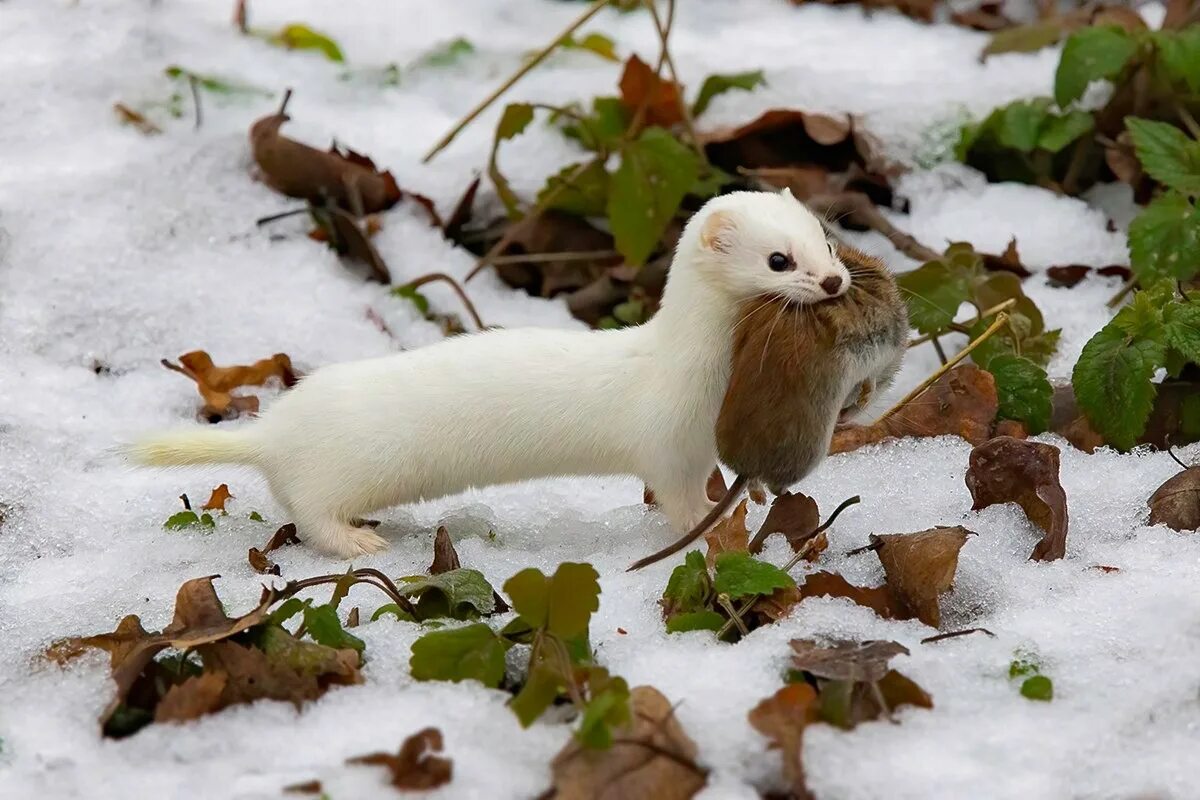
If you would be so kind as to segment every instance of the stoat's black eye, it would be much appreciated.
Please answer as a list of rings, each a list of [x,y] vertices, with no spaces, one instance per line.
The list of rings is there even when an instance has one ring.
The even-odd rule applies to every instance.
[[[772,271],[781,272],[791,270],[794,265],[792,259],[788,256],[779,252],[772,252],[768,258],[768,266]]]
[[[827,245],[829,249],[830,255],[833,256],[835,255],[833,243],[827,241]]]

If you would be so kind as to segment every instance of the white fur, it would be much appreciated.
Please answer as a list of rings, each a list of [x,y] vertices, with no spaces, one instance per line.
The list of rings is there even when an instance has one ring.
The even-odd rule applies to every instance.
[[[445,496],[473,487],[558,475],[634,474],[652,487],[676,529],[688,530],[710,510],[704,483],[717,459],[714,428],[728,380],[732,331],[739,301],[771,292],[810,302],[829,296],[818,287],[824,276],[841,275],[843,293],[850,280],[844,266],[831,257],[820,222],[789,194],[741,192],[715,198],[692,218],[680,239],[659,313],[645,325],[614,331],[573,332],[542,329],[499,330],[452,338],[417,351],[324,367],[307,376],[252,424],[237,431],[194,429],[152,437],[126,449],[142,464],[165,466],[217,462],[257,466],[307,542],[342,558],[383,549],[387,542],[356,520],[388,506]],[[790,253],[798,264],[794,272],[772,273],[766,259],[774,251]]]

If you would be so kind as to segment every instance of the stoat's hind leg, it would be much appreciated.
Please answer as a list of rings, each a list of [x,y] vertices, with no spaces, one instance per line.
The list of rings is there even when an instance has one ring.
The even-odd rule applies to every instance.
[[[389,542],[369,527],[358,527],[345,520],[339,520],[331,517],[307,516],[297,521],[301,537],[323,552],[342,558],[352,558],[381,551],[388,548]]]
[[[677,479],[666,480],[650,484],[657,498],[674,529],[681,532],[691,531],[711,510],[716,504],[708,499],[706,489],[706,479],[681,481]]]

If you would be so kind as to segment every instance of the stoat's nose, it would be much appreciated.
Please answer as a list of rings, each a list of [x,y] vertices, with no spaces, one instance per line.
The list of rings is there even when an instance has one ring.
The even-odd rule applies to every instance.
[[[828,295],[833,296],[839,291],[842,285],[842,277],[838,275],[832,275],[827,277],[820,282],[821,287]]]

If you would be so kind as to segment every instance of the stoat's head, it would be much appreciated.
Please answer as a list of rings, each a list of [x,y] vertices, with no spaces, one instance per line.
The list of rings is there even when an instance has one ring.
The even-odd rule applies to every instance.
[[[691,264],[705,282],[740,300],[748,297],[774,295],[796,303],[812,304],[843,295],[849,287],[850,275],[817,218],[786,189],[781,192],[737,192],[711,199],[688,223],[689,231],[681,245],[693,248]]]

